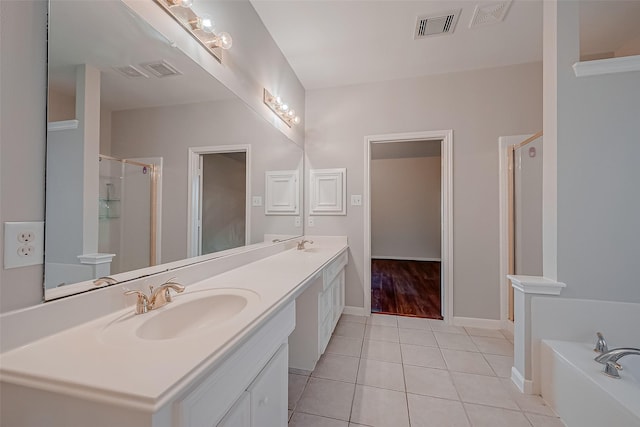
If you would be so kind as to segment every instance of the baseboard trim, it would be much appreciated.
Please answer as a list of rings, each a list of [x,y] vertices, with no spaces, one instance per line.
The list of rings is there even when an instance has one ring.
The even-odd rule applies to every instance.
[[[503,320],[502,323],[502,329],[506,330],[512,333],[513,335],[514,331],[514,322],[510,320]]]
[[[345,306],[343,310],[343,314],[353,315],[360,316],[369,316],[370,314],[371,313],[366,313],[363,307]]]
[[[533,394],[533,382],[530,380],[526,380],[518,370],[513,365],[511,372],[511,380],[522,393],[530,395]]]
[[[385,256],[377,256],[373,255],[372,254],[371,259],[392,260],[413,261],[424,261],[441,262],[441,258],[435,258],[413,257],[407,257]]]
[[[483,328],[488,329],[493,329],[497,330],[502,329],[502,320],[486,319],[478,318],[458,317],[454,316],[452,320],[452,324],[456,326],[467,327]]]

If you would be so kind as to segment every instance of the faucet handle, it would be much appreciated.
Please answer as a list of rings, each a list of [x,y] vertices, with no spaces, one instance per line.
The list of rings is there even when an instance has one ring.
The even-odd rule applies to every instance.
[[[600,353],[606,353],[608,350],[608,346],[606,342],[602,333],[601,332],[597,332],[596,334],[598,339],[595,346],[594,351]]]
[[[615,378],[620,378],[619,371],[623,369],[621,365],[619,363],[611,361],[607,361],[603,371],[604,374],[610,377]]]
[[[146,294],[138,290],[127,290],[123,295],[137,295],[136,310],[136,314],[142,314],[148,312],[149,308],[149,300]]]

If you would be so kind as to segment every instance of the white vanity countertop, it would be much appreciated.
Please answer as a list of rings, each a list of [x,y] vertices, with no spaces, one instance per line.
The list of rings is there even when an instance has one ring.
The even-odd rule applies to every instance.
[[[346,239],[328,239],[309,246],[310,251],[288,250],[188,286],[186,290],[166,306],[142,315],[134,315],[131,307],[37,341],[0,355],[0,375],[3,381],[89,399],[142,409],[155,410],[171,399],[203,371],[211,369],[242,342],[278,309],[294,299],[323,267],[347,249]],[[137,338],[134,333],[120,334],[107,327],[117,324],[137,325],[189,298],[193,298],[192,292],[222,288],[247,290],[258,295],[257,302],[250,305],[239,315],[224,323],[224,327],[169,340],[150,340]]]

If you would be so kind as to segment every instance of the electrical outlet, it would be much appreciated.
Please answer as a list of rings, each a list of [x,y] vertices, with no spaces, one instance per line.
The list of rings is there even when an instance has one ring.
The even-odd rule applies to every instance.
[[[308,219],[307,223],[309,227],[314,227],[315,225],[314,217],[308,217]]]
[[[253,196],[252,199],[252,205],[253,207],[257,207],[262,206],[262,197],[260,196]]]
[[[354,206],[361,206],[362,204],[362,196],[360,195],[351,195],[351,205]]]
[[[44,255],[44,222],[40,221],[36,222],[4,222],[4,267],[5,269],[42,264]]]
[[[294,222],[294,226],[296,227],[300,227],[301,225],[301,219],[298,215],[296,218],[295,216]]]

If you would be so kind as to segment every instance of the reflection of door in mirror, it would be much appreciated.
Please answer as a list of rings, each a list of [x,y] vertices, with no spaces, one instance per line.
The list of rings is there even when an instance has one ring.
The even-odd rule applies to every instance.
[[[247,240],[246,233],[248,227],[246,223],[247,175],[246,152],[233,152],[231,153],[214,153],[201,155],[202,168],[200,201],[202,224],[200,236],[200,255],[216,252],[223,250],[244,246]]]
[[[196,202],[198,206],[191,212],[198,217],[190,219],[195,226],[191,229],[198,235],[192,237],[192,241],[197,242],[197,252],[191,255],[203,255],[243,246],[249,241],[250,235],[249,199],[250,189],[249,153],[250,147],[236,148],[228,150],[222,147],[200,149],[198,155],[198,170],[193,172],[199,176],[191,182],[197,183],[199,196]]]

